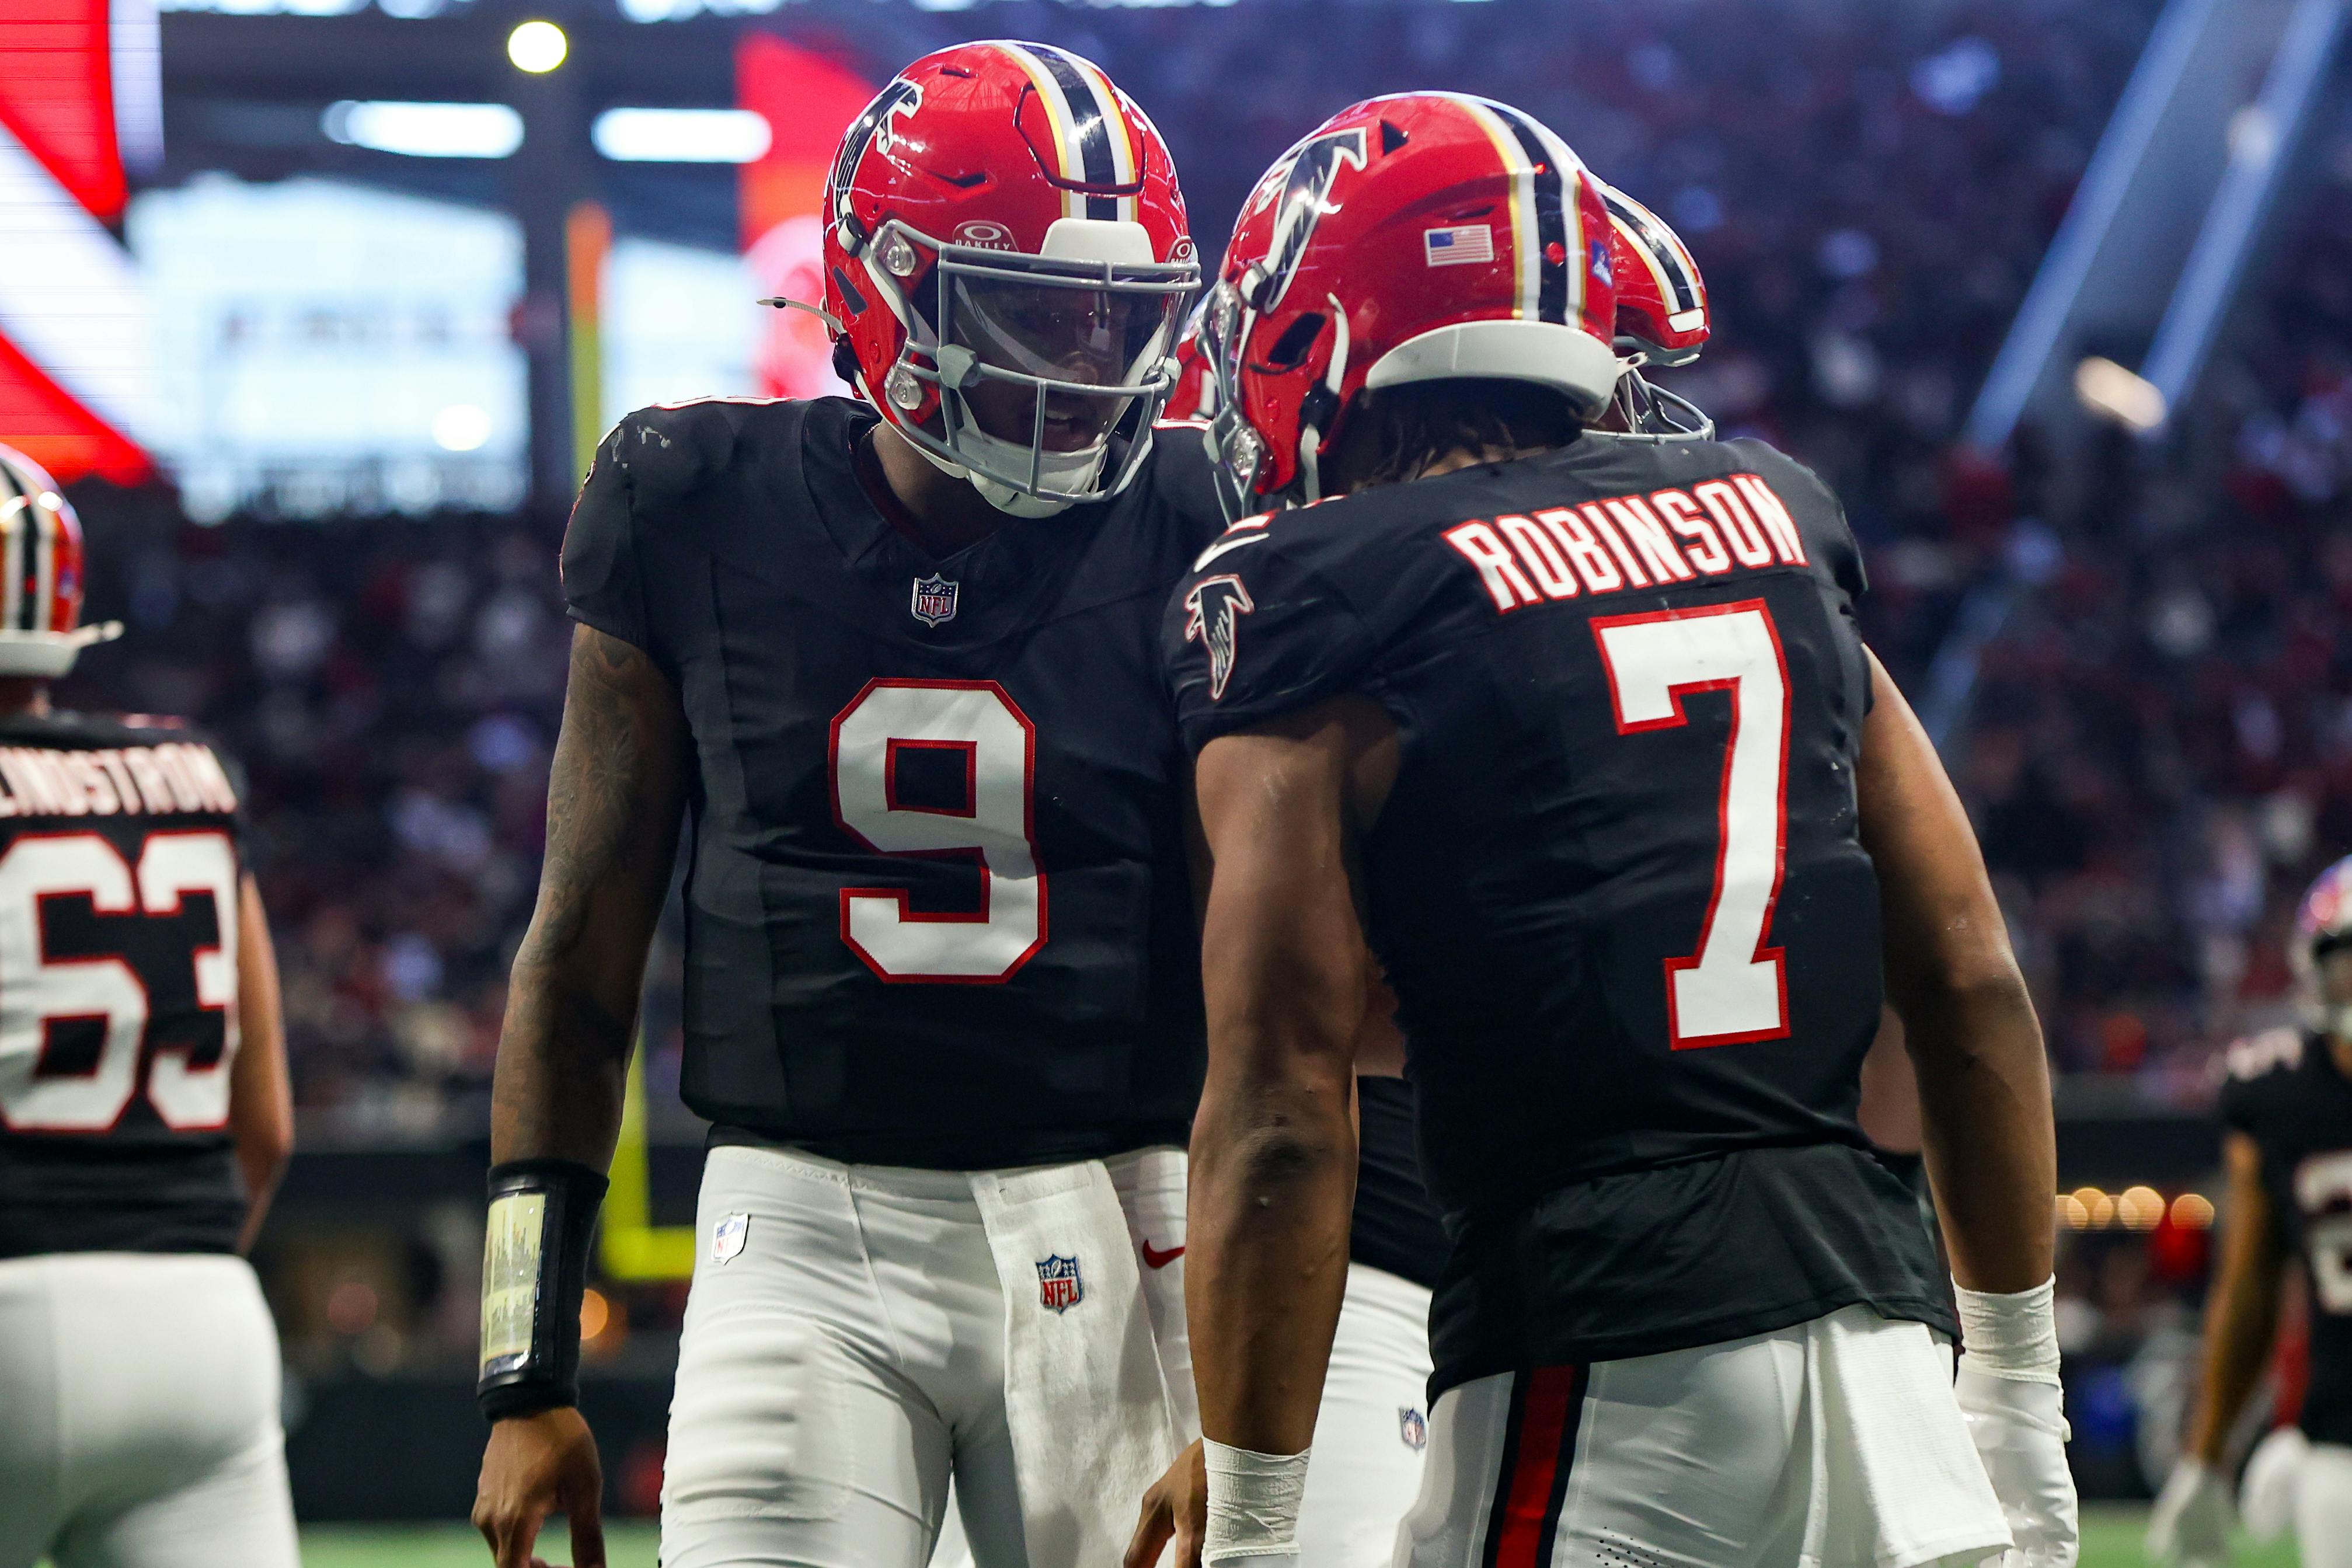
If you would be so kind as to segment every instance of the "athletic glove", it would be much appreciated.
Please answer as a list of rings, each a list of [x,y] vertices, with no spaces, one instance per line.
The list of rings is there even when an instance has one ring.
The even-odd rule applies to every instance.
[[[2176,1464],[2152,1510],[2145,1544],[2150,1557],[2170,1568],[2217,1568],[2227,1560],[2227,1533],[2231,1520],[2231,1504],[2226,1479],[2200,1459],[2185,1458]]]
[[[2063,1392],[2056,1384],[2021,1381],[1972,1366],[1976,1356],[1962,1356],[1954,1390],[2013,1537],[2015,1548],[2002,1559],[2002,1568],[2072,1568],[2078,1557],[2079,1530],[2076,1494],[2064,1447],[2072,1434],[2063,1413]]]
[[[1979,1292],[1955,1286],[1965,1345],[1955,1380],[1955,1394],[2014,1540],[2013,1549],[2003,1556],[2001,1568],[2074,1568],[2080,1546],[2077,1500],[2064,1446],[2072,1435],[2064,1415],[2053,1312],[2054,1281],[2012,1295]]]
[[[2309,1440],[2300,1429],[2290,1425],[2273,1430],[2255,1447],[2241,1481],[2238,1506],[2240,1521],[2256,1542],[2267,1542],[2284,1536],[2294,1524],[2304,1468],[2311,1449]]]

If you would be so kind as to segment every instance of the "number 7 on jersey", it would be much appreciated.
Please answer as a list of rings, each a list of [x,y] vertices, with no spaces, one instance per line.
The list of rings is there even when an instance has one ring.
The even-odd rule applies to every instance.
[[[1695,952],[1664,961],[1670,1046],[1676,1050],[1783,1037],[1790,1033],[1784,951],[1766,945],[1785,864],[1786,795],[1790,731],[1787,662],[1767,605],[1757,599],[1725,605],[1595,619],[1591,623],[1608,678],[1618,732],[1627,736],[1685,725],[1685,697],[1696,692],[1724,690],[1731,700],[1729,736],[1717,798],[1717,839],[1712,888]]]

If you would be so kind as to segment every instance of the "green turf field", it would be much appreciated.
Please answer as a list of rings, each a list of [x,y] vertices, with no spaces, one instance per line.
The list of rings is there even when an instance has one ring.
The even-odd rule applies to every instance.
[[[462,1527],[390,1528],[319,1527],[305,1531],[305,1568],[486,1568],[489,1558],[478,1538]],[[2082,1568],[2145,1568],[2139,1543],[2145,1521],[2145,1509],[2101,1505],[2086,1511]],[[631,1523],[610,1527],[607,1536],[610,1568],[654,1568],[656,1535],[650,1525]],[[2242,1542],[2231,1568],[2294,1568],[2297,1559],[2292,1544],[2283,1542],[2259,1550]],[[552,1564],[571,1562],[561,1535],[542,1542],[542,1556]]]

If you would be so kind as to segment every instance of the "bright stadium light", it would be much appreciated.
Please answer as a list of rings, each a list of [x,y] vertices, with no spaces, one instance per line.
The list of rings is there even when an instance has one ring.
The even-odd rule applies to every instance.
[[[442,449],[458,453],[478,450],[487,443],[493,428],[490,415],[478,405],[461,404],[445,406],[435,415],[431,422],[432,437]]]
[[[592,127],[592,140],[598,152],[608,160],[637,162],[750,163],[762,157],[770,148],[773,134],[766,118],[754,110],[736,109],[687,109],[617,108],[600,113]]]
[[[530,20],[519,25],[510,32],[508,43],[509,58],[517,68],[530,74],[543,74],[553,71],[562,64],[568,54],[568,40],[562,29],[553,23],[543,20]]]
[[[2109,359],[2095,356],[2081,361],[2074,377],[2077,399],[2087,411],[2142,434],[2162,426],[2168,413],[2163,394],[2154,384]]]
[[[520,115],[509,105],[345,100],[330,105],[321,117],[321,129],[331,141],[390,153],[419,157],[501,159],[511,155],[523,142],[524,127]]]

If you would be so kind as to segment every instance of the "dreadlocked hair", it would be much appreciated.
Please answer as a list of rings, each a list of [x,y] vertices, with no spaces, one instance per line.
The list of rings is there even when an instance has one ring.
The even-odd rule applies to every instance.
[[[1451,453],[1466,450],[1485,461],[1502,461],[1569,443],[1581,431],[1584,423],[1569,399],[1555,390],[1530,383],[1494,378],[1451,378],[1406,384],[1361,394],[1349,419],[1370,422],[1362,433],[1373,456],[1358,482],[1366,485],[1402,482],[1420,477],[1428,468]]]

